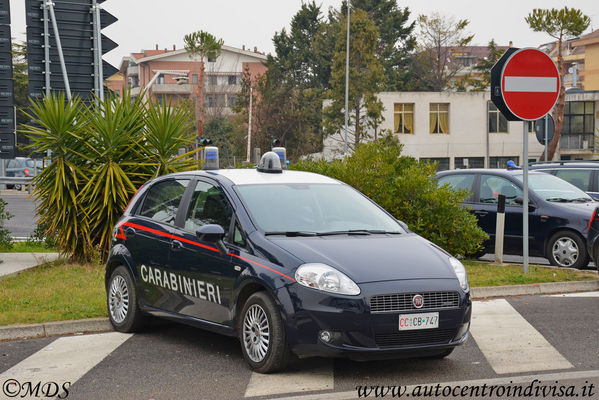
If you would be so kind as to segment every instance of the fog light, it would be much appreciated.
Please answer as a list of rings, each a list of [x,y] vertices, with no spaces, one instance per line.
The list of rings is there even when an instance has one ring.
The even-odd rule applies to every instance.
[[[319,336],[322,341],[326,343],[330,343],[332,341],[333,337],[332,333],[330,331],[324,330],[322,331],[320,331]]]

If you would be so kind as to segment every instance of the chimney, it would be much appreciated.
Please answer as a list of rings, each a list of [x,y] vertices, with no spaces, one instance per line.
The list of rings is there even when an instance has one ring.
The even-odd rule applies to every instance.
[[[159,50],[159,47],[157,43],[155,46],[156,51],[157,50]]]
[[[242,45],[242,50],[246,51],[245,50],[245,45]]]
[[[257,52],[257,48],[255,45],[254,49],[254,53],[257,53],[258,51]]]
[[[509,43],[509,47],[512,48],[513,47],[513,43],[510,39]]]
[[[173,51],[177,50],[176,49],[176,45],[174,43],[173,45]]]

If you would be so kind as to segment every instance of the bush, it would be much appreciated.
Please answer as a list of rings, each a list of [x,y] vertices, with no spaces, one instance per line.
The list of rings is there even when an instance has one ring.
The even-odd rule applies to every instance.
[[[4,207],[8,204],[2,199],[0,199],[0,247],[6,249],[12,248],[12,237],[10,233],[4,226],[5,221],[12,219],[13,215],[6,211]]]
[[[329,176],[349,184],[369,197],[398,219],[406,223],[412,231],[430,240],[455,255],[475,254],[481,247],[482,242],[489,237],[478,227],[476,217],[459,204],[466,198],[467,192],[456,192],[447,187],[437,187],[434,166],[416,160],[410,157],[401,156],[402,147],[396,139],[388,136],[375,142],[360,144],[352,155],[342,160],[336,160],[331,162],[303,160],[295,164],[292,169],[309,171]]]

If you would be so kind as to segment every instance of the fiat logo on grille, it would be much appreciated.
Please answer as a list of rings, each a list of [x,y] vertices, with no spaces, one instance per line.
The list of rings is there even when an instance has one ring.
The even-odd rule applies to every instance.
[[[413,297],[412,302],[415,308],[419,309],[423,307],[424,303],[424,300],[422,295],[418,294]]]

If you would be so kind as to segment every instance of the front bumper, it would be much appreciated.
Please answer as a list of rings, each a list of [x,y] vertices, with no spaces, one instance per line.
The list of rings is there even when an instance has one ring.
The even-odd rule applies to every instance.
[[[393,281],[360,284],[361,292],[360,296],[335,296],[298,285],[289,286],[289,298],[294,310],[286,316],[288,342],[293,352],[301,356],[347,357],[358,360],[412,357],[436,355],[465,342],[468,336],[471,313],[471,302],[469,296],[460,289],[456,279],[429,279],[425,280]],[[375,313],[370,311],[370,298],[375,295],[403,293],[446,292],[455,290],[459,295],[459,306],[449,308],[425,308],[418,310],[395,311]],[[439,327],[434,329],[398,331],[399,314],[414,314],[419,313],[439,312]],[[320,339],[319,333],[324,330],[331,332],[333,339],[327,343]]]

